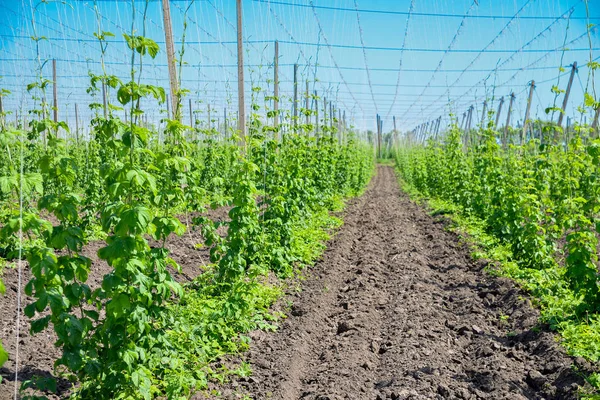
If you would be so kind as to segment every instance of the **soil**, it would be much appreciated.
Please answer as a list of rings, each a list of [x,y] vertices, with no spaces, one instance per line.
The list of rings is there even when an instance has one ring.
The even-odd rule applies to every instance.
[[[392,167],[381,166],[365,195],[350,204],[344,218],[345,224],[329,245],[322,259],[312,270],[301,291],[288,294],[287,299],[293,303],[289,316],[277,333],[253,332],[250,351],[241,357],[252,366],[253,375],[228,383],[217,398],[234,399],[245,395],[255,399],[329,399],[575,399],[584,381],[574,368],[589,368],[585,361],[568,357],[552,333],[538,324],[539,313],[532,308],[526,296],[508,280],[491,276],[484,269],[486,262],[473,260],[468,249],[456,235],[445,230],[445,221],[430,216],[400,191]]]
[[[54,361],[60,356],[59,350],[54,347],[56,336],[51,328],[32,336],[29,332],[29,319],[21,312],[20,319],[19,361],[18,386],[24,381],[35,377],[55,377],[53,370]],[[2,279],[6,287],[6,296],[0,296],[0,340],[11,358],[0,370],[1,381],[0,386],[0,400],[14,399],[15,364],[14,360],[16,351],[17,288],[19,287],[18,270],[14,268],[5,268]],[[202,273],[201,266],[209,264],[209,250],[205,247],[197,247],[197,244],[203,243],[203,239],[198,231],[190,230],[180,237],[173,235],[169,237],[165,245],[170,250],[170,256],[182,267],[180,272],[172,271],[174,278],[181,283],[189,282]],[[104,275],[112,269],[96,255],[98,250],[105,245],[105,241],[92,241],[83,248],[82,254],[90,258],[92,263],[87,283],[93,290],[100,287]],[[229,208],[224,207],[216,210],[208,210],[204,215],[216,222],[227,220]],[[31,273],[25,260],[22,265],[21,290],[31,278]],[[64,379],[58,379],[58,394],[66,394],[72,384]],[[22,309],[34,299],[22,294]],[[179,217],[183,224],[191,221],[192,215]],[[160,246],[160,243],[150,240],[150,246]],[[225,234],[225,230],[221,227],[218,233]]]

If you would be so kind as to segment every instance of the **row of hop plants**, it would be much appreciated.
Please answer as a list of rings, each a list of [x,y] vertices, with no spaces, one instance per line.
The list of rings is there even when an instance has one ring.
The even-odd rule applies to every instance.
[[[244,146],[232,129],[230,141],[211,140],[211,131],[204,131],[207,140],[190,142],[188,133],[195,128],[183,124],[177,114],[164,120],[165,129],[160,136],[143,122],[142,99],[165,104],[165,89],[141,82],[144,59],[157,56],[160,47],[150,39],[133,33],[124,35],[132,55],[130,80],[124,81],[104,70],[98,75],[91,74],[89,93],[96,96],[102,86],[115,93],[119,103],[110,105],[106,117],[99,103],[92,103],[91,140],[73,142],[64,138],[68,124],[51,120],[45,94],[48,81],[41,75],[28,89],[41,104],[28,128],[9,126],[1,118],[0,144],[8,155],[0,159],[0,255],[5,262],[25,260],[33,278],[25,285],[25,294],[34,299],[23,311],[31,320],[31,334],[53,329],[61,355],[55,362],[56,372],[74,383],[67,395],[76,399],[118,399],[185,398],[207,386],[210,379],[223,379],[213,365],[222,355],[244,349],[247,343],[241,334],[257,327],[269,327],[270,306],[280,292],[264,283],[269,273],[284,278],[292,276],[300,266],[312,262],[332,220],[326,213],[338,206],[342,198],[360,194],[373,172],[373,149],[358,142],[351,132],[342,144],[337,138],[336,127],[322,129],[318,139],[311,124],[294,124],[281,140],[274,140],[279,129],[266,123],[258,112],[271,100],[267,97],[260,106],[256,88]],[[183,286],[172,277],[179,267],[169,254],[167,237],[184,234],[187,229],[200,229],[211,252],[211,263],[193,283]],[[231,205],[226,236],[217,235],[219,225],[201,215],[195,217],[191,226],[181,222],[179,214],[202,211],[208,206]],[[104,240],[97,256],[111,267],[98,288],[87,283],[92,261],[82,253],[89,240]],[[46,391],[56,391],[56,381],[32,380],[25,387]],[[95,33],[104,56],[112,33],[99,31]],[[0,365],[10,357],[0,346]],[[129,117],[124,121],[116,116],[125,110]],[[150,246],[150,237],[159,245]]]
[[[486,126],[465,133],[454,118],[447,131],[437,138],[418,143],[406,141],[394,153],[399,175],[407,190],[412,191],[418,196],[430,199],[478,222],[484,232],[507,251],[505,273],[519,281],[541,300],[543,319],[553,327],[563,330],[575,324],[584,324],[586,330],[600,314],[600,294],[598,262],[598,241],[600,229],[600,140],[595,129],[583,123],[575,123],[569,132],[550,122],[537,122],[538,135],[524,136],[525,140],[521,144],[521,131],[511,131],[505,136],[504,131],[497,130],[492,121]],[[595,346],[578,343],[571,348],[576,355],[583,355],[594,360],[600,360],[600,353]],[[585,107],[595,112],[600,104],[587,94]],[[600,337],[599,330],[593,336],[596,342]]]

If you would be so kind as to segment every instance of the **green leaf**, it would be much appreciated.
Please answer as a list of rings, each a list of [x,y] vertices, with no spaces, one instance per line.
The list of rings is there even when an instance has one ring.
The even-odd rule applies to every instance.
[[[123,105],[125,105],[129,103],[132,98],[132,94],[131,89],[128,85],[122,85],[118,90],[117,94],[117,98],[119,102]]]
[[[47,328],[51,317],[49,315],[42,318],[35,320],[31,322],[31,330],[32,334],[38,333],[42,331]]]
[[[8,354],[4,349],[2,345],[2,341],[0,339],[0,367],[2,367],[8,360]]]
[[[129,298],[126,294],[121,293],[114,298],[109,301],[107,305],[107,314],[110,314],[110,316],[115,318],[119,318],[129,313],[131,306]]]

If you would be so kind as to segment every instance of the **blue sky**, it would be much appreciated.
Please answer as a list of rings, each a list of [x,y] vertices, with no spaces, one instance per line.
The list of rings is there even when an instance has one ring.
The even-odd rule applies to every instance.
[[[513,92],[517,95],[511,120],[516,123],[523,118],[529,81],[536,80],[532,115],[541,117],[554,98],[550,91],[552,85],[566,86],[568,75],[558,78],[560,64],[568,68],[575,60],[581,67],[575,80],[567,115],[580,117],[575,108],[582,103],[584,87],[592,87],[585,64],[590,60],[589,42],[586,32],[586,3],[582,0],[488,0],[436,1],[414,0],[410,17],[411,0],[403,0],[243,0],[248,96],[252,84],[272,91],[273,41],[279,39],[281,92],[288,103],[292,92],[292,64],[298,63],[302,91],[307,79],[311,89],[333,101],[360,129],[374,129],[376,113],[382,115],[385,131],[392,128],[392,116],[396,116],[399,129],[404,130],[452,111],[460,116],[472,104],[480,114],[483,100],[487,98],[496,106],[499,98]],[[196,0],[191,6],[189,1],[171,0],[171,10],[175,41],[180,42],[183,32],[183,12],[189,5],[185,60],[188,64],[182,75],[183,87],[190,90],[194,108],[203,119],[209,104],[220,116],[225,108],[234,113],[237,106],[235,0]],[[50,39],[39,43],[41,60],[57,59],[60,116],[74,125],[74,104],[78,103],[82,124],[89,120],[88,71],[99,72],[100,51],[93,35],[97,25],[93,0],[68,0],[38,6],[34,16],[38,35]],[[37,0],[0,0],[0,14],[6,22],[0,28],[0,87],[14,92],[5,101],[5,110],[31,109],[32,101],[24,86],[34,80],[36,54],[31,19]],[[106,60],[110,72],[125,79],[128,75],[130,55],[121,35],[131,31],[132,0],[97,0],[103,30],[116,34],[108,47]],[[150,0],[145,26],[148,35],[162,46],[159,56],[145,66],[143,81],[167,88],[168,80],[160,0]],[[591,23],[600,24],[600,1],[590,0],[588,4]],[[139,35],[142,31],[144,0],[136,1],[135,25]],[[592,58],[600,57],[600,35],[596,29],[592,34]],[[162,115],[153,101],[144,105],[150,118],[157,121]],[[44,75],[51,76],[51,63],[44,65]],[[570,51],[559,51],[566,40]],[[595,84],[600,90],[600,79],[596,75]],[[189,120],[186,100],[184,118]],[[571,21],[566,17],[572,8]]]

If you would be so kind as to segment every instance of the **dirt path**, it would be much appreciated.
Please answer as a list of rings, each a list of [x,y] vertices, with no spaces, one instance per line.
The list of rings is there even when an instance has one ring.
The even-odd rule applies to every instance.
[[[523,294],[508,281],[490,277],[483,272],[483,264],[472,261],[466,248],[460,245],[456,236],[445,231],[443,223],[432,218],[400,192],[392,168],[380,167],[367,193],[349,206],[343,227],[305,283],[301,292],[288,296],[294,304],[289,317],[277,333],[254,332],[250,352],[245,355],[253,367],[253,376],[230,384],[223,392],[224,398],[239,398],[243,393],[255,399],[513,399],[576,399],[577,388],[584,382],[572,370],[573,361],[559,348],[553,335],[536,327],[537,314],[523,298]]]

